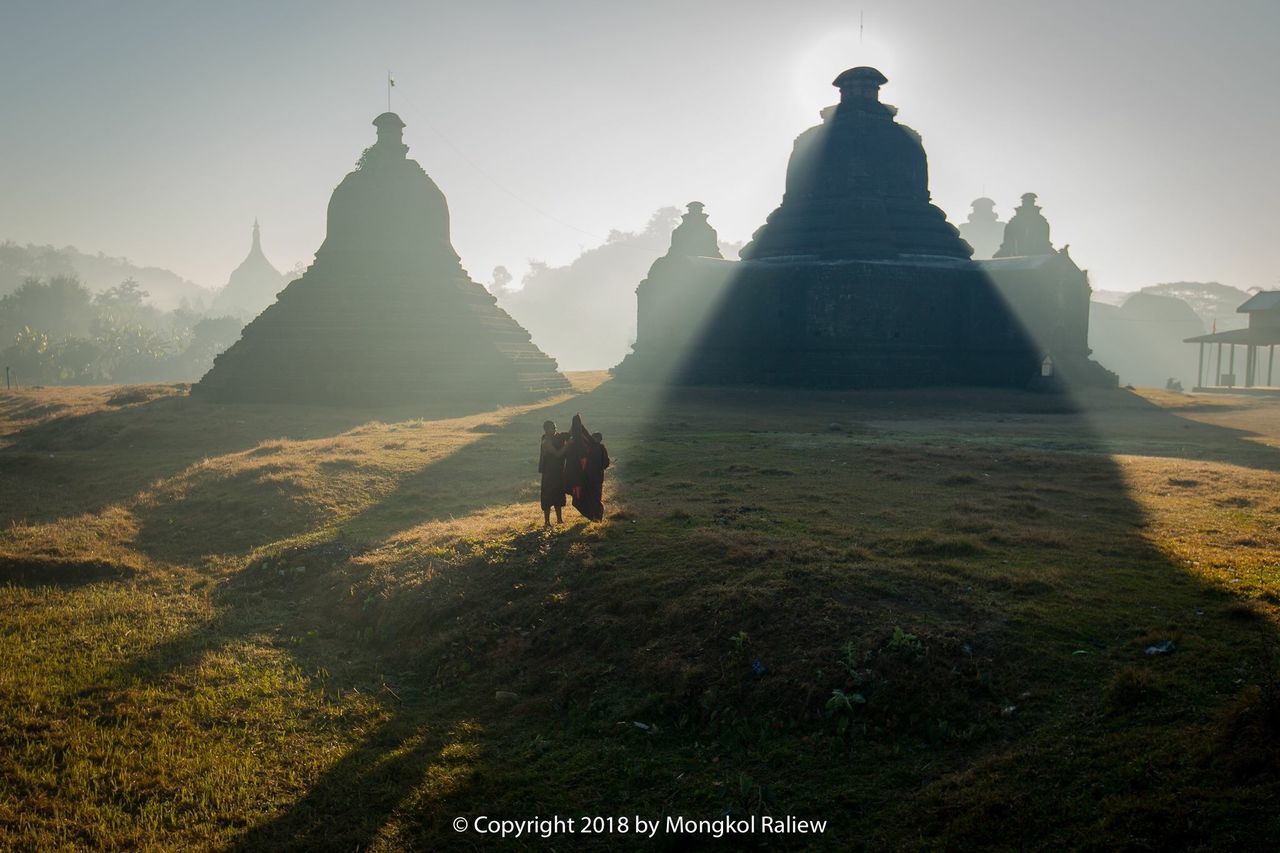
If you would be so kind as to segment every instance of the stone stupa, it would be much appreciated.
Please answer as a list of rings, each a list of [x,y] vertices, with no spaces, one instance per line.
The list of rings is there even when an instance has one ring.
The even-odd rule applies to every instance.
[[[367,405],[442,402],[489,406],[542,398],[570,388],[554,362],[533,344],[528,333],[501,308],[486,288],[470,279],[451,243],[446,197],[416,161],[407,158],[400,117],[388,111],[374,120],[378,138],[333,192],[328,208],[327,233],[313,264],[244,329],[240,340],[215,359],[213,368],[192,388],[192,394],[218,401]]]
[[[1003,238],[1006,223],[1000,221],[996,213],[994,200],[986,197],[981,197],[971,202],[971,209],[966,221],[958,226],[961,236],[972,246],[975,260],[991,259],[1000,246]]]
[[[259,224],[256,219],[253,226],[251,247],[247,256],[231,274],[227,283],[214,297],[211,308],[211,315],[231,315],[247,318],[255,316],[271,303],[286,282],[283,274],[274,267],[262,251]]]
[[[840,103],[821,111],[822,123],[803,132],[796,140],[788,166],[784,199],[740,253],[743,259],[797,258],[818,260],[887,259],[916,256],[968,259],[972,251],[939,208],[930,202],[927,159],[919,133],[895,120],[897,108],[879,101],[879,90],[888,80],[875,68],[859,67],[842,72],[832,83],[840,92]]]
[[[669,256],[722,258],[717,233],[709,223],[709,218],[705,212],[705,206],[702,202],[694,201],[688,204],[680,222],[672,232]]]
[[[1055,251],[1050,240],[1050,226],[1037,203],[1037,195],[1033,193],[1024,193],[1021,197],[1021,205],[1015,209],[1014,214],[1004,228],[1003,238],[998,250],[994,253],[993,258],[1002,258],[1053,255]]]
[[[789,161],[783,200],[733,262],[721,259],[706,240],[694,241],[681,230],[710,231],[699,205],[673,235],[671,251],[655,263],[637,289],[637,338],[632,351],[613,371],[620,380],[663,384],[816,386],[842,388],[947,385],[1028,386],[1060,381],[1109,384],[1115,379],[1089,360],[1087,341],[1089,283],[1065,253],[974,262],[971,247],[930,198],[927,157],[919,134],[896,121],[897,109],[878,100],[885,77],[876,69],[858,66],[835,77],[840,103],[821,111],[822,123],[799,134]]]

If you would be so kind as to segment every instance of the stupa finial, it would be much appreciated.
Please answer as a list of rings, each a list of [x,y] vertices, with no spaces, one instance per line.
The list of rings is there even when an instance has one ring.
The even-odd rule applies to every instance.
[[[864,100],[879,101],[879,88],[888,82],[887,78],[875,68],[866,66],[860,66],[845,71],[836,77],[832,84],[840,90],[842,103],[855,100]]]
[[[377,138],[376,147],[382,151],[394,152],[403,155],[407,153],[407,147],[403,142],[403,130],[405,124],[398,115],[392,112],[384,112],[376,117],[372,122],[377,130]]]

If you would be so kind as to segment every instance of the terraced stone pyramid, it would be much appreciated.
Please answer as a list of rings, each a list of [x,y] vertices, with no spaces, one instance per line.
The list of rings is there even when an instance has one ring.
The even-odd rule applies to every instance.
[[[528,333],[496,303],[494,296],[467,275],[450,241],[448,206],[442,192],[416,161],[409,159],[402,138],[403,122],[392,112],[375,118],[378,138],[334,192],[329,203],[327,235],[310,268],[278,295],[277,300],[246,326],[239,341],[215,359],[213,368],[191,389],[194,395],[217,401],[366,405],[394,405],[419,402],[458,402],[488,406],[537,399],[569,389],[555,362],[533,344]]]

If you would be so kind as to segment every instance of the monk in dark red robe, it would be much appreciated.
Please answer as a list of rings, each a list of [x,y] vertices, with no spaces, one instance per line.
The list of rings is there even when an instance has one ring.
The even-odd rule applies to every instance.
[[[608,462],[607,452],[585,427],[579,415],[575,414],[571,425],[569,442],[566,449],[565,464],[565,486],[572,498],[573,505],[583,516],[593,521],[603,520],[604,510],[602,501],[603,471]]]
[[[603,494],[604,471],[609,467],[611,461],[600,432],[592,433],[593,444],[589,450],[586,468],[587,479],[586,486],[586,500],[598,513],[596,520],[602,519],[604,515]]]
[[[540,444],[538,471],[541,475],[540,493],[541,505],[544,515],[544,526],[550,526],[550,511],[554,507],[557,523],[563,523],[562,510],[566,503],[565,468],[565,458],[569,434],[557,432],[555,423],[547,420],[543,426],[543,434]]]

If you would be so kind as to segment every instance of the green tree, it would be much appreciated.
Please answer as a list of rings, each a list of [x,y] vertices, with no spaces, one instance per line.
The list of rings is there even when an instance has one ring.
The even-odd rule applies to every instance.
[[[22,385],[45,384],[52,381],[56,381],[57,373],[54,348],[50,345],[49,335],[25,325],[16,334],[12,344],[0,354],[5,366],[11,368],[14,380]]]
[[[46,281],[29,277],[15,292],[0,298],[0,339],[10,339],[26,326],[39,331],[53,339],[88,335],[96,315],[91,294],[74,276],[55,276]]]

